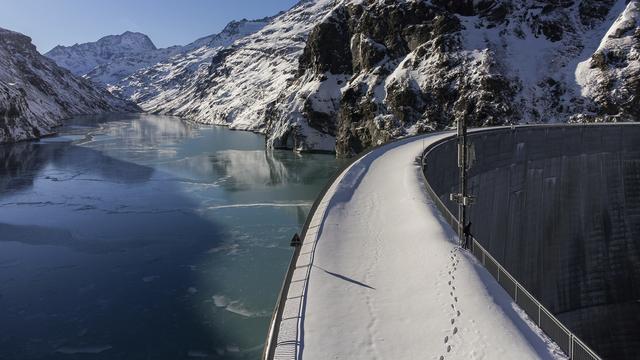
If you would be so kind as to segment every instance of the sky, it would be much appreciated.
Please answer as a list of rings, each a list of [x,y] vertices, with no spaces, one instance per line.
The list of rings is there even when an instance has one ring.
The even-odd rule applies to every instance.
[[[58,45],[68,45],[95,41],[104,36],[131,31],[141,32],[149,36],[157,47],[165,47],[173,45],[184,45],[204,36],[220,32],[228,22],[244,18],[253,19],[273,15],[292,6],[300,0],[66,0],[0,0],[0,27],[20,32],[31,37],[41,54]]]

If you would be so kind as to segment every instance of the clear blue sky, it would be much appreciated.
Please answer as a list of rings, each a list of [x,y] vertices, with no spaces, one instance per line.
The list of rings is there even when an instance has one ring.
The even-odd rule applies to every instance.
[[[20,32],[31,37],[40,52],[44,53],[59,44],[64,45],[94,41],[105,35],[118,34],[128,30],[141,32],[147,34],[157,47],[186,44],[200,37],[218,32],[230,21],[244,18],[251,19],[273,15],[294,5],[299,0],[104,0],[0,0],[0,27]]]

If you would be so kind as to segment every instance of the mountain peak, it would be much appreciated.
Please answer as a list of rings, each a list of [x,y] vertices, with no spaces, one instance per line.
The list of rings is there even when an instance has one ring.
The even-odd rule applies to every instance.
[[[148,36],[142,33],[130,31],[126,31],[119,35],[111,35],[105,36],[94,42],[83,43],[70,46],[64,46],[58,45],[44,55],[55,61],[57,64],[70,70],[77,75],[85,75],[90,72],[99,67],[110,63],[117,59],[130,58],[140,58],[159,51]]]
[[[32,44],[32,39],[28,36],[21,33],[6,29],[0,27],[0,43],[2,43],[6,46],[10,46],[15,47],[15,46],[23,48],[27,48],[35,50],[35,45]]]
[[[98,40],[95,44],[96,44],[112,47],[117,47],[132,51],[140,52],[153,50],[157,49],[155,45],[147,35],[139,32],[126,31],[119,35],[112,35],[106,36]],[[88,44],[93,44],[95,43],[87,43]]]
[[[128,31],[126,31],[119,35],[121,38],[125,38],[134,39],[150,43],[155,49],[155,46],[151,40],[146,34],[138,32]]]

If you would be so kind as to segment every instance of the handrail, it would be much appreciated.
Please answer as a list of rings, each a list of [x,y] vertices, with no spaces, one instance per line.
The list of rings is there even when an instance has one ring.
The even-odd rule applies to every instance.
[[[471,252],[482,264],[486,269],[486,258],[489,258],[493,263],[497,265],[497,277],[490,271],[499,283],[536,325],[568,355],[570,359],[581,360],[602,360],[599,356],[574,334],[547,309],[498,262],[476,239],[472,237],[472,245]],[[424,151],[421,159],[422,169],[422,173],[425,184],[425,188],[437,207],[454,230],[459,227],[459,221],[445,205],[430,185],[426,175],[426,159],[427,155],[439,146],[455,139],[454,135],[441,139],[429,145]],[[506,276],[514,285],[513,295],[500,280],[500,274]],[[534,304],[533,310],[534,314],[531,314],[532,309],[528,309],[521,305],[528,300]],[[549,319],[552,324],[544,323],[542,315]],[[524,294],[524,300],[518,300],[518,293]],[[554,324],[557,328],[552,328]],[[566,338],[562,338],[563,334]]]
[[[281,320],[284,309],[284,304],[283,299],[288,292],[291,282],[297,260],[298,259],[301,247],[299,244],[295,246],[292,244],[294,247],[294,251],[292,255],[286,275],[282,285],[270,323],[268,335],[263,352],[262,359],[272,359],[274,355],[275,347],[274,345],[277,340],[278,332],[279,329],[275,325],[280,318]]]

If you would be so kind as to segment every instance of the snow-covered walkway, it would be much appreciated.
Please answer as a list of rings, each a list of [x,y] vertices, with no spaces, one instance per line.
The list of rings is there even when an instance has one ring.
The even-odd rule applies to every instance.
[[[426,145],[451,134],[440,133],[393,143],[373,151],[345,170],[324,197],[312,220],[301,250],[280,329],[276,358],[337,359],[547,359],[564,357],[555,344],[551,343],[524,320],[510,298],[484,268],[476,262],[472,255],[456,249],[455,235],[442,219],[424,189],[424,182],[419,165],[415,161]]]

